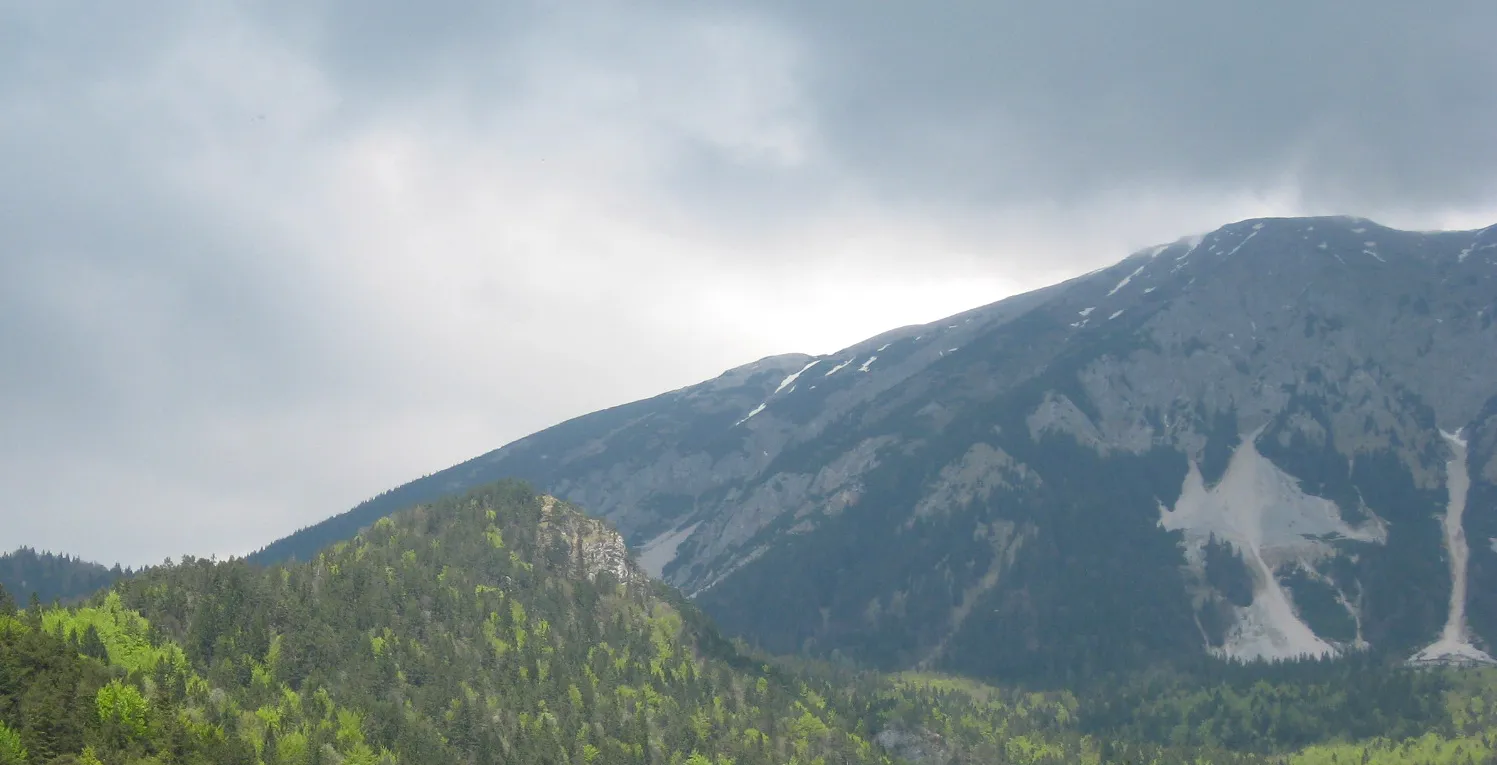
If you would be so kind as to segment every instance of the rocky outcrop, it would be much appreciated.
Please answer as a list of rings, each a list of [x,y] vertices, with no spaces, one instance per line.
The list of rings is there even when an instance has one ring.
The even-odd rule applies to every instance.
[[[602,573],[610,573],[617,582],[628,584],[642,582],[648,577],[632,557],[622,536],[605,522],[588,516],[578,509],[547,495],[542,497],[541,529],[543,536],[565,545],[568,551],[568,560],[573,561],[572,576],[594,580]]]

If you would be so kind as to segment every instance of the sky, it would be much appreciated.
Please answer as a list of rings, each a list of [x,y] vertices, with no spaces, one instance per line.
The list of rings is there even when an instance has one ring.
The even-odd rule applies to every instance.
[[[1477,228],[1497,222],[1497,3],[1269,1],[1232,6],[1178,0],[1036,3],[690,2],[291,0],[105,3],[0,0],[0,549],[26,545],[134,566],[176,555],[241,555],[383,491],[576,415],[694,383],[771,353],[827,353],[892,327],[932,320],[1106,265],[1142,247],[1263,215],[1354,214],[1408,229]]]

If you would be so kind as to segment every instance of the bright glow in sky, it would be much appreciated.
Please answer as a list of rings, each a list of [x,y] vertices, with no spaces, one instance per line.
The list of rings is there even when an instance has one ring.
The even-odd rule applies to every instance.
[[[1100,1],[1081,9],[878,9],[854,3],[689,4],[303,2],[97,5],[63,1],[0,6],[0,300],[1,548],[25,544],[135,565],[185,553],[243,553],[382,491],[575,415],[690,384],[768,354],[831,351],[893,327],[935,319],[1106,265],[1140,248],[1257,215],[1352,213],[1411,228],[1479,227],[1497,221],[1497,54],[1484,36],[1497,24],[1497,4],[1477,4],[1443,17],[1405,3],[1347,18],[1328,3],[1214,12],[1181,0],[1125,11]]]

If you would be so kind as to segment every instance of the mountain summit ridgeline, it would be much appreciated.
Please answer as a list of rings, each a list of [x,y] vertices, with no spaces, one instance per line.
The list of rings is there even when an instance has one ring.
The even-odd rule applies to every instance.
[[[1401,232],[1356,217],[1248,220],[1136,253],[1111,267],[933,323],[894,330],[826,356],[785,355],[762,359],[700,384],[571,420],[397,489],[252,555],[261,562],[301,558],[401,507],[504,477],[519,477],[609,520],[627,539],[645,570],[681,588],[726,628],[772,651],[847,657],[881,667],[941,669],[987,677],[1058,681],[1188,656],[1273,660],[1370,652],[1429,662],[1485,662],[1497,625],[1497,231]]]

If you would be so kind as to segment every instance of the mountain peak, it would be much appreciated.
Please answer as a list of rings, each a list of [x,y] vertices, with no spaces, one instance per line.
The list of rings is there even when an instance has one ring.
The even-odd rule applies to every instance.
[[[1440,431],[1467,428],[1471,507],[1497,496],[1497,418],[1482,419],[1497,397],[1497,240],[1490,231],[1402,232],[1357,217],[1251,218],[1136,253],[1108,268],[931,323],[893,330],[830,355],[772,355],[699,385],[572,420],[400,490],[405,498],[440,494],[510,474],[605,517],[640,554],[645,569],[680,587],[732,630],[778,651],[832,651],[876,665],[933,667],[995,677],[1052,678],[1056,673],[1110,670],[1191,655],[1247,659],[1386,651],[1401,661],[1441,638],[1456,582],[1451,540],[1438,519],[1453,517],[1451,447]],[[1481,652],[1497,625],[1497,521],[1476,512],[1463,514],[1470,545],[1466,644]],[[337,523],[368,523],[393,506],[372,502]],[[603,568],[621,564],[611,542],[595,551]],[[317,537],[283,542],[280,555]]]

